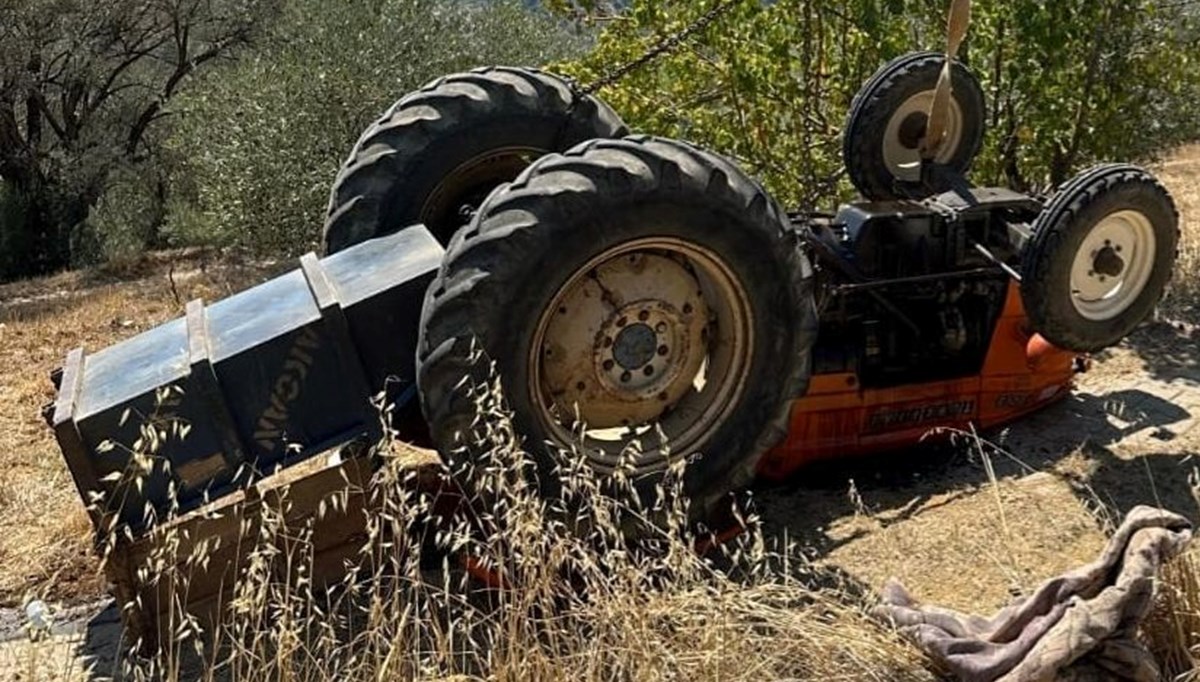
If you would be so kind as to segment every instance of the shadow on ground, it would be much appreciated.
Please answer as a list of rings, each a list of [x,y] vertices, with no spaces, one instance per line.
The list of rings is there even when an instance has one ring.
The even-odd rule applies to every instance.
[[[1200,465],[1200,405],[1200,332],[1183,332],[1169,325],[1154,325],[1132,335],[1125,348],[1098,359],[1094,377],[1082,376],[1079,389],[1066,399],[1007,428],[980,434],[981,442],[959,437],[952,442],[931,442],[906,450],[850,461],[823,463],[807,468],[786,485],[763,485],[752,492],[768,537],[800,544],[811,558],[821,558],[873,531],[860,529],[850,534],[829,534],[833,522],[863,513],[876,515],[882,529],[974,494],[991,481],[981,453],[986,453],[997,479],[1018,478],[1045,471],[1067,483],[1083,505],[1115,520],[1139,504],[1159,506],[1196,518],[1198,508],[1188,479]]]
[[[76,649],[75,654],[91,672],[91,679],[100,680],[115,680],[121,678],[119,667],[119,652],[122,647],[122,638],[123,630],[119,609],[115,603],[111,602],[87,621],[83,639]]]
[[[1167,382],[1182,380],[1200,384],[1200,327],[1187,323],[1174,323],[1160,322],[1142,328],[1127,338],[1126,343],[1143,362],[1145,371],[1153,378]]]

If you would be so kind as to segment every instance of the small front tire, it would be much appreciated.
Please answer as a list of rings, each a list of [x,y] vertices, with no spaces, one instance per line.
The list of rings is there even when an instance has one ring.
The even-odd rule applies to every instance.
[[[872,200],[919,199],[952,189],[945,179],[935,175],[934,186],[926,186],[920,170],[920,150],[928,120],[928,112],[946,57],[942,53],[918,52],[904,55],[886,64],[862,87],[852,103],[843,138],[843,159],[852,182],[865,199]],[[934,160],[957,175],[965,174],[982,145],[986,119],[984,94],[978,80],[962,63],[954,62],[952,69],[953,90],[944,141]]]
[[[1174,265],[1179,236],[1177,208],[1167,191],[1151,174],[1134,166],[1120,164],[1096,166],[1067,182],[1055,195],[1034,225],[1034,235],[1023,255],[1021,295],[1034,330],[1059,347],[1078,352],[1093,352],[1117,344],[1150,315],[1164,293]]]

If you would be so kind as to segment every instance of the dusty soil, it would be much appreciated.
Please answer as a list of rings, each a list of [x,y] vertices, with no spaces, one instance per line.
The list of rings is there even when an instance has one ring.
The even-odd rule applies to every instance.
[[[1163,310],[1174,322],[1159,321],[1145,326],[1120,347],[1099,355],[1070,398],[1003,431],[984,435],[995,446],[969,441],[953,447],[925,447],[865,460],[810,469],[787,485],[753,491],[769,537],[798,545],[812,559],[837,570],[850,588],[877,589],[889,576],[901,579],[918,598],[973,611],[988,612],[1048,577],[1092,558],[1103,543],[1106,529],[1135,504],[1155,504],[1198,517],[1192,481],[1200,463],[1200,306],[1200,148],[1184,148],[1158,168],[1184,215],[1178,280]],[[265,279],[281,269],[278,264],[230,265],[196,256],[146,263],[133,273],[70,273],[31,282],[0,286],[0,582],[0,679],[85,678],[79,656],[96,656],[96,673],[107,673],[120,630],[91,553],[87,519],[51,435],[40,417],[40,406],[54,397],[47,375],[73,346],[103,347],[178,315],[189,298],[215,299]],[[32,595],[47,600],[57,612],[57,636],[31,645],[22,629],[21,601]]]
[[[1104,353],[1069,398],[1002,431],[940,447],[932,446],[802,473],[794,484],[759,491],[759,504],[769,534],[794,538],[819,562],[836,567],[861,588],[877,589],[890,577],[899,578],[919,598],[961,609],[988,613],[1049,577],[1094,558],[1109,530],[1130,508],[1140,504],[1160,506],[1197,518],[1199,510],[1190,481],[1200,463],[1200,330],[1156,323],[1137,332],[1122,347]]]

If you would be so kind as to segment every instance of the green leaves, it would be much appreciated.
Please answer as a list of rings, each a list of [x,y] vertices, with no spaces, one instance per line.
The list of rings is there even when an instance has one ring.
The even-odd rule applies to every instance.
[[[788,203],[820,208],[852,192],[841,175],[840,134],[851,99],[864,81],[885,61],[906,51],[943,48],[947,2],[927,0],[848,0],[836,3],[815,0],[741,1],[735,11],[670,53],[601,93],[635,130],[689,139],[735,157],[763,179],[772,192]],[[962,57],[978,73],[988,96],[989,134],[972,178],[980,184],[1003,184],[1036,189],[1060,182],[1077,168],[1098,159],[1137,159],[1200,133],[1200,121],[1192,116],[1192,103],[1200,100],[1200,69],[1183,68],[1200,33],[1197,10],[1166,0],[987,0],[973,3],[973,22]],[[586,83],[643,53],[648,46],[697,19],[712,3],[683,0],[636,0],[623,20],[607,21],[593,51],[586,58],[555,66]]]
[[[85,224],[90,212],[122,176],[158,157],[163,125],[169,114],[169,102],[193,75],[253,42],[274,15],[280,0],[107,0],[103,3],[53,0],[11,0],[0,5],[0,176],[26,204],[23,220],[0,225],[5,244],[22,249],[0,263],[0,279],[58,268],[82,256],[78,244],[104,242],[107,235],[93,233],[98,221]],[[117,187],[109,205],[119,204],[132,193]],[[119,210],[110,209],[111,224],[120,224]]]
[[[767,6],[757,0],[743,0],[734,11],[682,46],[602,94],[636,130],[690,139],[734,157],[763,178],[771,191],[788,202],[812,205],[827,202],[831,194],[844,194],[847,188],[840,178],[840,131],[848,105],[859,84],[884,60],[906,49],[905,17],[890,11],[887,5],[876,0],[858,0],[841,7],[805,0],[784,0]],[[711,4],[662,0],[652,3],[634,3],[633,22],[612,22],[603,32],[594,51],[585,60],[557,67],[585,80],[639,54],[649,45],[697,19]]]
[[[171,181],[177,196],[188,199],[175,204],[167,231],[178,242],[205,241],[237,245],[278,256],[317,249],[332,180],[361,132],[399,97],[442,75],[490,64],[536,65],[582,53],[587,43],[558,22],[511,3],[480,4],[429,0],[356,0],[345,2],[294,0],[279,25],[254,56],[212,73],[180,99],[169,149],[182,165]]]

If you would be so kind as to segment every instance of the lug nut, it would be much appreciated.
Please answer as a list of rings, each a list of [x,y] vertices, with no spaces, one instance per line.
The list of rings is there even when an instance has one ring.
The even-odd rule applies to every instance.
[[[604,347],[607,348],[611,347],[613,344],[613,339],[610,337],[605,337],[603,344]]]
[[[669,353],[669,348],[665,345],[661,345],[657,350],[658,356],[665,356]]]
[[[646,365],[643,371],[644,375],[648,377],[653,375],[654,369],[652,365]]]
[[[650,317],[650,313],[644,309],[643,311],[639,312],[638,319],[643,322],[647,321]]]
[[[617,324],[618,327],[624,327],[628,324],[628,320],[626,317],[622,316],[622,317],[618,319]]]
[[[667,326],[665,322],[660,322],[655,326],[655,331],[660,334],[667,332]]]
[[[610,359],[603,361],[603,367],[605,371],[611,371],[614,366],[614,361]]]
[[[620,378],[621,382],[628,383],[632,379],[632,375],[629,371],[625,371]]]

